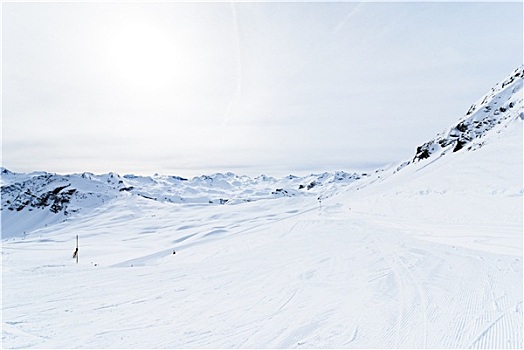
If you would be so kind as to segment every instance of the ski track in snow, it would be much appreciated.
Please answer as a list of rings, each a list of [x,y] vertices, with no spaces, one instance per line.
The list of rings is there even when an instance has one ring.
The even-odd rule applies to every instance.
[[[522,345],[522,290],[515,287],[515,281],[522,281],[522,257],[483,252],[419,239],[399,229],[388,228],[364,215],[343,211],[345,205],[338,203],[320,209],[309,199],[294,214],[281,207],[254,202],[242,217],[242,225],[235,220],[235,207],[202,208],[189,218],[184,210],[159,212],[157,207],[137,209],[133,217],[121,210],[101,213],[96,221],[86,218],[54,232],[52,239],[43,239],[45,231],[17,240],[3,241],[4,286],[3,307],[3,345],[10,348],[101,347],[205,347],[280,348],[355,347],[404,348],[408,347],[479,348],[494,347],[517,348]],[[80,265],[76,266],[68,260],[76,231],[81,233]]]
[[[191,194],[192,203],[185,203],[179,195],[162,193],[166,189],[180,191],[181,180],[170,177],[140,178],[128,175],[125,180],[143,187],[137,194],[90,196],[88,209],[77,215],[52,217],[43,209],[24,209],[33,197],[18,198],[23,188],[18,185],[5,192],[12,199],[2,213],[3,227],[12,230],[2,242],[2,348],[506,348],[523,349],[522,156],[522,67],[472,107],[463,121],[417,149],[417,159],[363,178],[347,176],[344,188],[332,181],[327,188],[315,185],[322,203],[310,192],[291,191],[292,197],[275,198],[256,189],[256,180],[243,182],[248,189],[234,187],[237,194],[257,192],[255,202],[238,199],[216,205],[200,191],[211,183],[208,194],[226,194],[232,174],[195,178],[184,191]],[[114,174],[97,177],[86,173],[80,178],[115,183],[121,178]],[[79,265],[71,256],[79,235]],[[15,174],[2,170],[7,178],[35,176]],[[449,145],[459,145],[457,137],[462,137],[459,152],[453,152]],[[264,188],[277,182],[263,176]],[[145,194],[163,196],[161,201],[146,198]],[[33,226],[23,237],[14,237]],[[322,175],[310,181],[328,180]],[[234,177],[239,184],[247,179]]]

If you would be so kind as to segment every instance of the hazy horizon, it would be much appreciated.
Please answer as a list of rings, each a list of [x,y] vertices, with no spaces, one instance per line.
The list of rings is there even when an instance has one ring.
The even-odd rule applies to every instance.
[[[61,173],[87,172],[150,175],[154,173],[186,176],[231,171],[238,174],[279,176],[328,171],[369,171],[413,157],[416,147],[459,120],[476,100],[523,63],[522,3],[342,3],[186,3],[3,3],[2,122],[2,166],[16,172],[45,171]]]

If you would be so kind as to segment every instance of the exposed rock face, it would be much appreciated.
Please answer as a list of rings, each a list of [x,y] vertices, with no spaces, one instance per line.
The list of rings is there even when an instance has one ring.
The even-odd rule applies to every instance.
[[[2,200],[2,209],[21,211],[26,208],[29,210],[36,209],[42,209],[46,208],[54,213],[58,213],[62,211],[67,214],[67,207],[77,190],[73,188],[70,188],[71,184],[61,185],[55,183],[65,182],[63,178],[55,178],[51,175],[38,176],[33,179],[21,183],[17,183],[7,186],[2,186],[1,190]]]
[[[425,143],[417,148],[416,153],[412,161],[420,161],[431,157],[435,155],[444,155],[450,150],[453,152],[457,152],[463,149],[474,150],[483,145],[482,139],[484,135],[491,130],[499,126],[503,126],[507,123],[515,119],[524,119],[522,97],[522,89],[524,74],[524,65],[517,69],[508,77],[498,84],[493,87],[490,92],[470,107],[465,116],[454,126],[437,135],[435,138]]]
[[[104,185],[95,175],[85,173],[81,175],[60,175],[48,173],[17,174],[3,168],[1,172],[2,177],[1,196],[1,210],[13,212],[43,210],[55,214],[61,213],[66,216],[79,210],[83,207],[96,207],[108,199],[114,197],[119,188],[114,185],[112,180]],[[111,175],[105,177],[111,178]]]

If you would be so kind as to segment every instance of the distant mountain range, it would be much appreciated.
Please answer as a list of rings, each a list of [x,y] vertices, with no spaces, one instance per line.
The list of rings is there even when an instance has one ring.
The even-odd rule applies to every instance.
[[[275,198],[299,196],[315,196],[320,200],[324,194],[342,190],[374,175],[340,172],[317,174],[301,177],[291,175],[279,179],[263,175],[254,178],[236,175],[232,173],[205,175],[188,179],[176,176],[156,175],[149,177],[111,173],[100,175],[89,173],[62,175],[44,172],[24,173],[15,173],[5,168],[0,168],[1,186],[2,238],[23,233],[10,231],[12,226],[22,230],[25,225],[12,225],[12,220],[33,222],[32,227],[37,227],[62,220],[78,212],[92,210],[117,197],[136,196],[159,202],[192,204],[197,205],[228,205]],[[484,96],[471,106],[465,115],[456,125],[452,126],[417,148],[414,157],[389,169],[376,170],[375,174],[383,172],[394,173],[413,163],[435,160],[445,155],[457,152],[474,151],[482,147],[485,143],[487,134],[498,132],[516,120],[524,121],[522,85],[524,74],[523,65],[501,82],[497,84]]]

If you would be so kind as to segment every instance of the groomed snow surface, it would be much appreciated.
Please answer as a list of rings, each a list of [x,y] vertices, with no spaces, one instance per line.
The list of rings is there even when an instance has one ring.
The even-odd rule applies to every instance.
[[[158,200],[124,192],[87,208],[39,225],[23,221],[27,208],[16,211],[2,210],[4,237],[2,244],[2,348],[523,348],[522,102],[519,111],[483,135],[475,149],[463,149],[375,173],[347,184],[324,187],[317,195],[259,196],[257,200],[210,204],[203,189],[194,188],[194,198],[207,198],[201,202]],[[71,258],[79,235],[79,264]],[[12,235],[23,230],[26,235]]]
[[[116,199],[84,215],[73,216],[66,221],[37,230],[23,237],[3,240],[3,348],[469,348],[522,348],[522,193],[521,184],[522,128],[517,119],[514,126],[500,133],[479,151],[458,153],[431,163],[415,163],[395,174],[380,172],[340,193],[328,192],[321,204],[312,196],[288,197],[229,205],[202,205],[161,202],[135,196]],[[72,258],[76,234],[80,236],[79,265]]]

